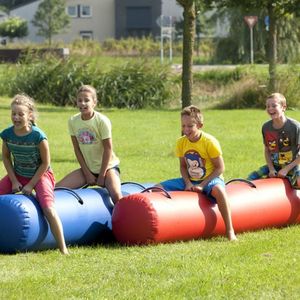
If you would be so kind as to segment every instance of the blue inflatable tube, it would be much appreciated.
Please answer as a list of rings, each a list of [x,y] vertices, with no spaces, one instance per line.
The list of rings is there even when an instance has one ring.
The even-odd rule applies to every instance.
[[[67,245],[90,245],[113,237],[112,232],[112,216],[113,204],[106,190],[99,188],[90,188],[73,190],[62,188],[58,188],[55,192],[55,207],[63,225],[65,239]],[[36,199],[32,196],[27,196],[20,194],[10,194],[0,196],[0,253],[10,253],[58,248],[56,242],[52,234],[49,226]],[[125,196],[131,194],[140,192],[150,184],[145,186],[137,183],[130,182],[122,184],[122,194]]]

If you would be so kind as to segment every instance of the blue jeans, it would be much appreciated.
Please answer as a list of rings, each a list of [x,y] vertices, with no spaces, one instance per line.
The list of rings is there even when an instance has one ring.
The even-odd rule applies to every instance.
[[[267,178],[269,174],[269,169],[267,165],[261,166],[258,170],[253,172],[249,174],[247,179],[250,180],[254,180],[263,178]],[[287,175],[287,178],[291,184],[293,186],[297,184],[297,177],[300,177],[300,168],[299,166],[295,166]],[[282,167],[278,166],[274,166],[274,167],[277,173]]]
[[[185,189],[185,183],[183,179],[184,178],[174,178],[176,179],[172,179],[161,182],[160,185],[167,191],[184,191]],[[211,194],[213,187],[217,185],[225,186],[224,180],[219,177],[217,177],[208,182],[208,184],[203,188],[203,192],[212,202],[216,203],[216,200]],[[198,185],[203,181],[192,181],[190,182],[194,185]]]

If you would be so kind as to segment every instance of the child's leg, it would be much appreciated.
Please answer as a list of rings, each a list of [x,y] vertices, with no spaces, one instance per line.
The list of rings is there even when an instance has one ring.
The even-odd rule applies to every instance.
[[[66,246],[64,237],[62,224],[60,219],[54,207],[44,207],[46,208],[42,208],[44,214],[46,218],[49,223],[51,231],[55,239],[56,240],[61,253],[64,254],[68,254],[68,250]]]
[[[300,177],[297,177],[297,186],[295,187],[300,188]]]
[[[69,254],[66,246],[64,237],[62,224],[60,219],[54,207],[54,191],[55,181],[52,172],[48,170],[42,177],[38,182],[35,187],[36,195],[44,214],[46,218],[49,223],[51,231],[54,237],[58,244],[61,254]]]
[[[154,186],[162,188],[166,191],[184,191],[185,189],[185,183],[183,179],[184,178],[173,178],[175,179],[170,179],[159,183]]]
[[[225,224],[226,230],[226,232],[228,239],[232,241],[237,239],[233,228],[231,216],[229,201],[224,187],[218,184],[212,188],[211,195],[216,199],[217,203]]]
[[[267,177],[269,173],[269,169],[267,165],[260,167],[258,170],[253,172],[248,175],[247,179],[250,180],[254,180]]]
[[[71,189],[75,189],[83,187],[86,183],[86,179],[81,169],[78,169],[73,171],[67,175],[61,180],[57,183],[56,184],[57,187],[66,187]]]
[[[292,179],[293,180],[290,180],[291,183],[294,188],[299,189],[300,189],[300,170],[297,170],[294,175]]]
[[[107,171],[105,179],[105,185],[112,199],[113,203],[117,203],[122,197],[121,188],[121,183],[118,171],[114,168],[112,168]]]

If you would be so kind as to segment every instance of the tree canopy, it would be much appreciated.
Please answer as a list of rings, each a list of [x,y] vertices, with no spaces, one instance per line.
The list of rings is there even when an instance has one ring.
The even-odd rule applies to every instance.
[[[20,38],[24,37],[28,34],[28,30],[27,21],[22,19],[18,17],[11,17],[0,23],[0,36],[4,37],[8,37],[11,41],[14,38]]]
[[[48,44],[51,45],[53,36],[61,32],[66,28],[70,21],[69,16],[65,12],[65,0],[45,0],[40,3],[32,21],[33,25],[38,28],[37,34],[44,37],[48,40]]]

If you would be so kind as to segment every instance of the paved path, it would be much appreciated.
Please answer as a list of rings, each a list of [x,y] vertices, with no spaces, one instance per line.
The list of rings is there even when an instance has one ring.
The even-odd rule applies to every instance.
[[[234,70],[236,67],[236,65],[193,65],[193,71],[207,71],[219,69],[226,70]],[[180,64],[173,64],[172,67],[173,70],[176,71],[181,72],[182,70],[182,65]]]

